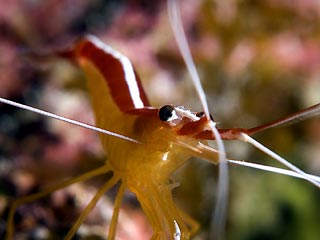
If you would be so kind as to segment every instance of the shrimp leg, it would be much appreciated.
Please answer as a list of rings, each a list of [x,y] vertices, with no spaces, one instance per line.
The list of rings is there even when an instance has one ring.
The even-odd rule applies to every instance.
[[[112,170],[111,166],[107,165],[105,165],[99,168],[83,174],[79,176],[68,180],[54,186],[52,186],[41,192],[26,196],[18,199],[13,202],[9,212],[8,220],[7,225],[7,232],[6,239],[9,240],[13,238],[13,233],[14,229],[13,222],[14,214],[19,206],[32,202],[45,196],[57,190],[61,189],[78,182],[84,181],[91,178],[96,176],[101,175]]]
[[[122,182],[119,188],[114,205],[113,215],[111,221],[108,238],[109,240],[113,240],[115,239],[116,231],[117,226],[120,207],[124,194],[125,190],[127,186]]]
[[[178,208],[178,210],[179,214],[185,223],[186,223],[190,230],[190,234],[191,236],[195,235],[198,231],[200,227],[200,224],[185,212],[182,209]]]
[[[180,214],[180,212],[173,202],[171,193],[169,187],[165,185],[161,185],[154,183],[145,188],[143,192],[139,191],[134,191],[136,194],[147,217],[151,224],[154,231],[152,238],[154,240],[159,239],[163,240],[168,239],[179,239],[184,240],[189,239],[190,234],[188,228],[184,222],[183,218]]]
[[[71,240],[74,235],[84,220],[92,210],[95,206],[97,202],[102,196],[104,194],[119,181],[119,178],[114,176],[107,182],[107,183],[103,185],[101,189],[97,192],[88,204],[84,209],[79,217],[68,233],[65,238],[65,240]]]

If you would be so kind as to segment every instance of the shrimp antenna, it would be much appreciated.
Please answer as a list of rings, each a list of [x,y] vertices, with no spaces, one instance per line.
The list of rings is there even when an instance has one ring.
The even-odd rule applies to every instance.
[[[209,109],[207,103],[206,96],[203,89],[198,72],[196,68],[192,57],[190,51],[182,24],[178,0],[168,0],[168,10],[170,22],[174,33],[175,38],[186,65],[190,74],[203,108],[205,114],[210,121],[210,114]]]
[[[219,152],[219,174],[217,186],[218,192],[214,215],[213,218],[213,227],[211,227],[211,238],[218,239],[223,239],[223,234],[225,227],[225,219],[227,206],[228,192],[228,168],[226,160],[225,149],[222,141],[214,122],[210,120],[210,115],[208,106],[205,94],[201,84],[200,78],[196,68],[192,57],[190,51],[182,24],[178,0],[168,0],[168,12],[169,18],[174,34],[176,41],[184,60],[190,74],[203,108],[205,114],[212,130],[215,136],[216,141]]]
[[[255,140],[251,137],[244,133],[241,133],[240,136],[239,140],[250,143],[252,145],[258,149],[284,165],[298,174],[299,174],[305,179],[311,183],[319,188],[320,188],[320,182],[316,181],[308,176],[308,174],[303,171],[283,158],[266,147],[260,143]]]
[[[248,133],[249,135],[268,129],[272,128],[277,127],[287,126],[295,123],[299,121],[305,120],[310,118],[313,117],[320,115],[320,103],[319,103],[290,115],[272,122],[253,128],[248,129]]]
[[[231,159],[227,159],[228,163],[235,164],[233,165],[238,165],[252,168],[275,173],[293,177],[307,180],[310,179],[320,183],[320,177],[310,174],[306,174],[307,178],[305,176],[298,173],[294,171],[289,170],[275,167],[265,165],[254,163],[243,161],[235,160]]]
[[[27,110],[38,114],[42,115],[59,120],[75,125],[91,130],[105,134],[119,138],[136,143],[142,143],[134,139],[124,136],[120,134],[116,133],[106,130],[100,128],[81,122],[63,117],[52,113],[35,108],[9,100],[0,97],[0,102],[17,107],[21,109]]]

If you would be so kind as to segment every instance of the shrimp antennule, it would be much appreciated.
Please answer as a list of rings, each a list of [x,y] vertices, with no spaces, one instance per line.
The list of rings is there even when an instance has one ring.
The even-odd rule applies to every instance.
[[[187,67],[199,97],[206,117],[210,127],[213,135],[217,141],[219,160],[220,164],[219,165],[218,190],[217,199],[213,219],[211,230],[211,238],[216,238],[222,239],[225,227],[225,218],[227,209],[228,189],[228,168],[227,164],[226,159],[225,149],[219,133],[215,126],[215,123],[211,119],[209,109],[204,91],[201,83],[200,78],[191,55],[181,21],[180,11],[179,7],[178,0],[168,0],[168,13],[171,25],[179,48]]]

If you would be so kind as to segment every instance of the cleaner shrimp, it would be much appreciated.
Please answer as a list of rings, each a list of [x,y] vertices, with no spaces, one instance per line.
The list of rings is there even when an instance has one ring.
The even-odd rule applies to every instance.
[[[108,46],[95,37],[91,36],[78,41],[70,51],[59,53],[83,67],[86,74],[95,112],[97,127],[110,132],[99,134],[108,159],[102,167],[85,173],[56,186],[16,201],[9,213],[8,240],[13,233],[13,215],[17,207],[24,203],[28,203],[57,189],[79,181],[84,181],[94,176],[114,172],[109,180],[99,189],[66,236],[66,240],[71,238],[102,195],[116,183],[120,184],[114,205],[114,210],[108,235],[111,240],[115,237],[119,211],[124,192],[127,188],[135,193],[153,229],[153,239],[187,239],[199,228],[195,221],[173,203],[171,192],[175,185],[170,182],[171,174],[183,165],[192,156],[198,157],[219,165],[219,170],[223,173],[218,195],[222,199],[222,203],[217,200],[216,217],[215,223],[217,227],[213,227],[213,236],[222,238],[224,226],[224,220],[227,197],[227,161],[236,164],[248,164],[245,162],[230,160],[221,142],[214,148],[208,144],[206,140],[239,140],[250,143],[270,156],[293,170],[281,173],[306,179],[319,188],[319,178],[315,176],[306,174],[254,140],[249,135],[271,128],[289,124],[297,120],[308,118],[319,114],[319,105],[315,105],[278,120],[252,128],[233,128],[223,129],[216,125],[216,112],[210,111],[215,118],[211,118],[205,98],[188,50],[180,22],[179,12],[175,1],[169,1],[169,13],[177,41],[195,83],[203,106],[201,111],[193,112],[181,107],[170,105],[154,108],[150,104],[139,78],[126,57]],[[258,167],[268,171],[268,167],[249,163],[248,166]],[[270,170],[279,172],[283,170],[269,168]],[[1,100],[6,103],[11,104],[11,102]]]

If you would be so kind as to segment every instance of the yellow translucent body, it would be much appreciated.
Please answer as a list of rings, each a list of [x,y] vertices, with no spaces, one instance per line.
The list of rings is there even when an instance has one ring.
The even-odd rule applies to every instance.
[[[136,195],[154,231],[152,239],[176,239],[187,240],[198,228],[198,224],[190,217],[176,206],[173,201],[171,192],[173,185],[169,181],[170,175],[188,160],[192,156],[200,157],[214,163],[218,162],[217,151],[208,145],[206,141],[201,141],[189,136],[181,136],[177,134],[177,125],[173,126],[160,120],[157,116],[150,116],[142,114],[135,115],[122,112],[114,102],[110,94],[106,80],[88,59],[81,59],[80,63],[86,74],[88,86],[94,110],[97,126],[104,129],[127,136],[140,142],[136,143],[104,134],[100,134],[100,138],[107,157],[105,164],[101,167],[65,181],[40,192],[17,199],[13,202],[9,212],[6,239],[11,240],[14,236],[14,214],[19,206],[35,201],[57,190],[78,182],[85,181],[93,177],[110,172],[114,172],[112,178],[100,188],[82,212],[66,236],[66,240],[72,239],[82,223],[95,206],[98,200],[112,187],[120,181],[120,185],[114,205],[114,212],[111,220],[108,239],[115,239],[118,219],[121,203],[125,190],[128,189]]]
[[[196,223],[184,213],[179,210],[173,202],[171,192],[171,187],[169,181],[170,174],[187,161],[192,155],[203,156],[209,160],[217,162],[217,154],[210,147],[206,150],[196,148],[200,144],[199,140],[184,136],[177,136],[175,130],[159,119],[149,117],[126,114],[120,111],[112,99],[107,86],[106,81],[103,77],[90,62],[82,59],[81,64],[87,75],[88,85],[95,113],[96,121],[97,126],[132,138],[141,142],[141,144],[131,142],[101,134],[100,138],[107,155],[107,161],[112,167],[115,176],[120,179],[125,186],[131,191],[135,193],[144,211],[154,230],[154,239],[173,239],[174,234],[177,234],[177,226],[181,234],[181,239],[189,239],[190,233],[196,230]],[[187,149],[183,144],[193,147]]]

